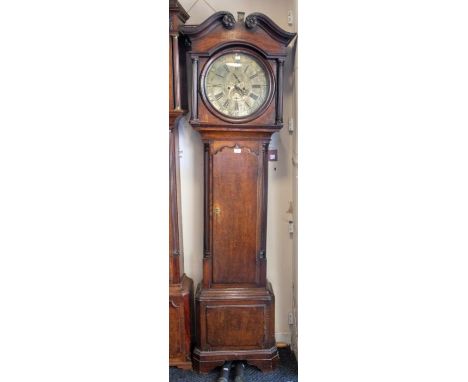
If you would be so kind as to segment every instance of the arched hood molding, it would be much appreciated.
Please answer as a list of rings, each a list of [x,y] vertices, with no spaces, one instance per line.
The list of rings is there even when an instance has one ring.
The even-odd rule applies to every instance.
[[[244,25],[241,23],[236,21],[232,13],[225,11],[219,11],[212,15],[199,25],[184,25],[180,31],[191,39],[198,39],[217,26],[221,25],[226,29],[233,29],[241,26],[246,28],[247,31],[253,31],[257,28],[261,28],[272,38],[286,46],[293,40],[296,34],[285,31],[266,15],[258,12],[248,15],[245,19]]]

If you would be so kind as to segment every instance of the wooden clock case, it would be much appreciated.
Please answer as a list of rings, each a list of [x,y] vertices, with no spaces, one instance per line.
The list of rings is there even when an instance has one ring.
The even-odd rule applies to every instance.
[[[271,135],[283,127],[283,68],[287,53],[286,48],[296,35],[283,30],[265,15],[258,13],[251,14],[242,22],[237,22],[230,12],[217,12],[198,26],[185,25],[181,30],[190,43],[187,61],[191,63],[189,70],[191,78],[191,114],[190,123],[201,135],[204,146],[204,233],[203,278],[196,291],[196,346],[193,353],[193,364],[196,371],[207,372],[229,360],[244,360],[264,371],[275,369],[278,359],[275,337],[274,308],[274,293],[266,275],[266,245],[268,162],[267,153]],[[207,101],[202,85],[206,71],[212,61],[225,52],[245,52],[257,58],[266,69],[269,76],[271,93],[266,104],[249,117],[239,118],[228,117],[217,112]]]
[[[192,369],[191,354],[193,332],[192,328],[193,294],[193,281],[184,274],[183,253],[180,205],[179,157],[178,138],[178,121],[187,111],[187,101],[186,92],[183,86],[186,82],[185,77],[185,71],[180,69],[185,66],[185,45],[179,33],[180,26],[184,24],[189,16],[177,1],[170,1],[169,5],[169,22],[170,26],[169,35],[169,129],[170,136],[169,145],[169,255],[169,352],[170,366],[175,366],[186,369]]]

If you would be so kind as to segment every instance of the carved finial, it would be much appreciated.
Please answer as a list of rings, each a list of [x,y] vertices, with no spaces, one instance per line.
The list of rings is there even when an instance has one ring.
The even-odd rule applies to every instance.
[[[257,18],[255,15],[251,14],[252,15],[247,16],[245,20],[245,24],[248,29],[252,29],[256,27],[258,22]]]
[[[227,29],[233,29],[236,22],[234,16],[230,13],[226,13],[223,18],[222,20],[223,26]]]

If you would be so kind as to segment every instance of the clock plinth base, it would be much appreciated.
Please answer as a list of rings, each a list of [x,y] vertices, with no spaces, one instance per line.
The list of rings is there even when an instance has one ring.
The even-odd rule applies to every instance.
[[[274,333],[274,296],[270,283],[267,287],[229,288],[221,288],[217,287],[205,289],[199,285],[196,295],[197,323],[197,345],[193,353],[193,365],[195,370],[202,373],[210,372],[214,368],[221,365],[226,361],[243,360],[263,371],[271,371],[276,367],[279,359]]]
[[[263,372],[273,371],[277,366],[279,358],[276,346],[270,349],[242,351],[202,351],[196,347],[193,353],[193,369],[200,373],[208,373],[218,366],[222,366],[225,361],[234,360],[241,360],[245,361],[249,364],[258,368]]]
[[[169,365],[188,370],[192,368],[191,356],[192,336],[192,325],[191,321],[193,305],[192,301],[193,295],[193,281],[184,274],[180,284],[170,284],[169,291]]]

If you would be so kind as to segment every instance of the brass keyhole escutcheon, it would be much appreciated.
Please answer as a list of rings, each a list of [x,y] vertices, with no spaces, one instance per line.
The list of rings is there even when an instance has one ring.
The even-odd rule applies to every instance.
[[[221,211],[220,207],[219,206],[215,206],[214,208],[214,212],[216,216],[219,216]]]

